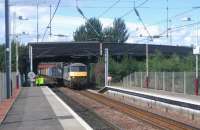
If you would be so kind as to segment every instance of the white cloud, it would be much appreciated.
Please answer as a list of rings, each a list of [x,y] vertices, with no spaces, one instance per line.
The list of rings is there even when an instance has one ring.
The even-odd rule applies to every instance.
[[[36,18],[37,13],[36,6],[11,6],[11,10],[10,8],[11,14],[15,12],[16,12],[17,17],[18,16],[21,16],[26,17],[31,19]],[[42,7],[41,9],[41,6],[38,10],[39,14],[39,18],[40,17],[44,14],[48,15],[49,13],[49,8],[47,7]]]
[[[103,24],[103,28],[110,27],[112,27],[113,20],[108,18],[100,18],[101,23]]]
[[[57,37],[53,37],[52,36],[51,41],[71,41],[73,38],[73,33],[76,29],[76,28],[85,23],[85,20],[80,16],[81,17],[69,16],[65,16],[60,14],[56,14],[55,17],[52,22],[52,33],[55,34],[62,34],[70,36],[68,37],[63,37],[65,38]],[[12,17],[12,12],[16,12],[17,16],[23,16],[29,18],[29,20],[27,21],[16,21],[16,25],[17,25],[16,29],[16,33],[27,32],[32,36],[26,36],[30,38],[26,38],[32,41],[36,41],[36,7],[32,6],[15,6],[17,7],[12,6],[11,8],[11,19]],[[146,42],[145,38],[143,38],[148,35],[144,28],[140,23],[136,23],[132,22],[128,21],[130,22],[126,22],[127,27],[130,33],[130,37],[127,42],[132,43],[140,41],[140,43],[142,43]],[[194,30],[190,29],[190,30],[186,29],[183,29],[172,32],[172,37],[173,43],[182,43],[185,45],[190,45],[191,43],[195,43],[195,39],[194,36],[196,36],[196,32]],[[49,22],[49,8],[47,7],[42,7],[40,8],[39,9],[39,31],[41,36],[39,37],[41,38],[44,32],[44,30]],[[157,35],[164,31],[158,26],[150,26],[152,27],[147,27],[151,35]],[[99,20],[103,23],[103,28],[107,27],[112,26],[113,20],[114,19],[106,18],[102,18]],[[159,39],[155,39],[153,43],[156,44],[168,44],[169,40],[165,38],[161,38]],[[2,27],[0,29],[0,36],[4,36],[4,26]],[[4,25],[4,20],[2,17],[0,20],[0,25]],[[4,7],[0,5],[0,11],[3,12]],[[48,39],[48,35],[49,31],[44,39],[50,41],[50,39]],[[75,3],[71,1],[70,4],[75,4]],[[141,35],[145,36],[143,37],[137,37]],[[2,13],[0,13],[1,17]]]

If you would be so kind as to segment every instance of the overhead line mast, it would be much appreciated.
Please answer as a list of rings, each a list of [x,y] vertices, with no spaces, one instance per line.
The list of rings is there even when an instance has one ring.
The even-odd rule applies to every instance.
[[[51,41],[52,33],[52,23],[51,19],[52,15],[51,17],[52,13],[52,5],[50,3],[50,20],[49,18],[50,22],[49,27],[49,33],[50,39]]]
[[[9,0],[5,0],[5,41],[6,45],[4,46],[6,46],[5,53],[5,59],[6,75],[6,86],[7,94],[6,96],[8,100],[11,96],[11,47],[9,35],[10,31],[9,30],[10,27],[8,26],[10,25],[9,18],[9,11],[10,13],[9,4]]]
[[[37,7],[36,5],[37,10],[36,8],[37,14],[37,44],[39,40],[39,0],[37,0]]]
[[[167,29],[167,38],[168,40],[169,32],[169,24],[168,24],[169,22],[169,18],[168,14],[169,10],[168,5],[168,0],[165,1],[167,1],[167,5],[166,9],[167,13],[167,19],[166,20],[167,26],[166,31]]]
[[[48,30],[48,28],[50,25],[55,16],[56,13],[60,5],[61,1],[62,0],[59,0],[54,11],[52,16],[48,24],[45,29],[42,39],[42,41],[43,41]]]

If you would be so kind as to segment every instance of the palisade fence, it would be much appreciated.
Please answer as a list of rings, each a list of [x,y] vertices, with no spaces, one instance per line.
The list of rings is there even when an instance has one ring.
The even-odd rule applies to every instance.
[[[162,90],[170,92],[181,93],[185,94],[194,95],[194,88],[195,72],[149,72],[149,84],[148,89]],[[132,73],[123,78],[123,80],[119,82],[111,82],[110,85],[113,86],[117,86],[125,88],[130,89],[134,87],[146,88],[145,80],[146,74],[146,72],[136,72]]]
[[[5,98],[6,100],[6,74],[2,72],[0,72],[0,102],[2,102]],[[16,87],[16,72],[12,72],[12,76],[11,74],[12,78],[12,89],[13,91]],[[20,85],[20,82],[19,83]]]

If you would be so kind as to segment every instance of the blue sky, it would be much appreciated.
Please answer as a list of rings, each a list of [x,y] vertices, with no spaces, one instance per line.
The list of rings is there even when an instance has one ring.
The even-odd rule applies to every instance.
[[[134,6],[134,0],[78,0],[78,3],[81,9],[88,18],[93,17],[97,17],[110,7],[112,5],[116,3],[112,8],[102,15],[101,15],[100,19],[103,23],[104,27],[111,26],[113,19],[124,15],[127,11],[131,10]],[[57,12],[52,24],[52,30],[54,34],[64,34],[70,37],[64,38],[53,37],[50,41],[61,40],[72,40],[72,35],[76,28],[86,21],[80,16],[75,7],[75,0],[62,0],[61,5]],[[166,30],[167,21],[166,23],[167,13],[166,9],[167,5],[167,0],[135,0],[135,5],[136,7],[142,3],[145,2],[141,7],[137,8],[143,20],[151,34],[152,35],[158,35]],[[168,0],[169,16],[170,21],[168,26],[174,28],[172,27],[181,26],[187,24],[194,23],[200,20],[199,13],[200,15],[200,9],[194,9],[194,7],[200,7],[200,0]],[[19,16],[29,17],[29,21],[16,21],[16,32],[19,33],[23,31],[29,32],[29,36],[22,36],[21,38],[23,42],[35,41],[36,27],[36,13],[35,0],[11,0],[11,18],[14,11]],[[196,24],[195,26],[187,27],[175,30],[171,33],[172,39],[170,44],[181,45],[189,45],[197,43],[195,38],[197,30]],[[140,35],[147,36],[146,32],[134,12],[132,12],[123,18],[127,24],[129,30],[130,36],[128,42],[143,42],[144,37],[137,37]],[[44,30],[48,23],[49,17],[49,4],[52,3],[54,9],[58,0],[40,0],[40,5],[39,10],[40,14],[39,18],[40,24],[40,34],[42,39]],[[3,17],[4,15],[4,10],[3,6],[4,0],[0,0],[0,24],[3,25],[4,21]],[[155,39],[154,44],[169,44],[169,39],[164,37],[159,39]],[[3,41],[4,31],[4,26],[0,30],[0,37]],[[192,21],[183,21],[187,17],[191,17]],[[50,40],[47,34],[44,40]],[[180,13],[182,15],[175,16]],[[17,4],[14,7],[13,4]]]

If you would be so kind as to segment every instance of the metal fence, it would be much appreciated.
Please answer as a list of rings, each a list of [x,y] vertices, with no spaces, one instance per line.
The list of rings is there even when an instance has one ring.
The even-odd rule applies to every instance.
[[[183,93],[185,94],[194,95],[194,88],[195,72],[149,72],[149,84],[148,88],[150,89],[161,90],[178,93]],[[110,84],[113,86],[120,86],[125,88],[138,87],[142,88],[146,88],[145,80],[146,74],[146,72],[135,72],[123,78],[123,80],[118,82],[111,82]]]
[[[0,102],[2,102],[5,98],[6,100],[6,77],[5,73],[0,72]],[[14,72],[13,71],[11,77],[12,75],[12,89],[13,91],[16,87],[16,73]],[[20,81],[19,84],[21,85]]]

